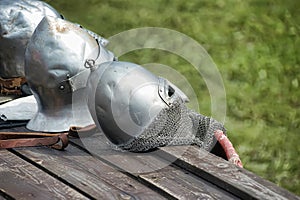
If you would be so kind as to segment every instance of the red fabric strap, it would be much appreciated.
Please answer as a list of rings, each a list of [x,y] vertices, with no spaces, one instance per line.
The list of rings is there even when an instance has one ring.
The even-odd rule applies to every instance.
[[[216,130],[214,133],[215,136],[218,141],[224,150],[226,154],[228,161],[242,168],[243,168],[243,165],[239,157],[239,156],[236,151],[232,144],[225,134],[220,130]]]

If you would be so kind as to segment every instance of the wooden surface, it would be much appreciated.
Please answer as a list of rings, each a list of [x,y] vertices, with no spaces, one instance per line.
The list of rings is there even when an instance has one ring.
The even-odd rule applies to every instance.
[[[0,150],[1,155],[0,160],[1,160],[0,171],[0,175],[1,179],[0,183],[0,187],[2,191],[12,197],[19,199],[47,199],[50,195],[52,198],[63,199],[87,199],[75,190],[68,186],[64,184],[50,175],[35,167],[14,154],[6,150]]]
[[[159,149],[163,152],[159,154],[166,159],[174,159],[174,157],[178,158],[176,161],[176,165],[186,169],[194,174],[202,177],[205,179],[209,180],[214,184],[232,193],[236,194],[243,199],[254,198],[260,199],[264,196],[264,199],[300,199],[297,197],[276,186],[276,185],[259,177],[248,171],[244,169],[233,166],[229,163],[224,162],[223,160],[198,148],[191,146],[188,151],[187,151],[182,155],[177,154],[177,147],[164,147]]]
[[[8,150],[0,150],[0,200],[5,199],[296,199],[300,200],[300,198],[270,182],[265,180],[246,170],[241,169],[218,157],[194,146],[164,147],[148,153],[131,153],[116,151],[109,145],[105,137],[99,133],[80,139],[72,139],[70,144],[65,151],[59,151],[44,147],[17,148]],[[15,131],[25,131],[25,127],[9,129]]]

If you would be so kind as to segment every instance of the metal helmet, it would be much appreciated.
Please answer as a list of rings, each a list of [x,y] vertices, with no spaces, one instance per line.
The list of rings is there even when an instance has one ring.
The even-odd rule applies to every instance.
[[[214,137],[214,131],[218,129],[226,131],[222,124],[211,118],[206,117],[187,108],[185,103],[189,100],[185,94],[174,85],[164,78],[158,77],[140,66],[135,64],[124,62],[107,62],[100,65],[91,72],[88,82],[88,103],[91,114],[98,127],[107,137],[111,142],[121,149],[135,152],[142,151],[146,151],[160,146],[173,145],[184,145],[195,144],[209,151],[216,141]]]
[[[24,77],[24,59],[25,49],[28,42],[32,34],[37,26],[44,16],[48,16],[59,17],[59,13],[53,8],[47,4],[41,1],[31,0],[1,0],[0,3],[0,78]]]
[[[94,120],[111,142],[117,145],[123,145],[142,135],[145,131],[153,122],[161,112],[163,110],[167,109],[178,101],[183,103],[189,100],[184,93],[174,85],[164,78],[156,76],[142,67],[133,63],[123,62],[102,63],[97,69],[92,72],[89,78],[88,83],[89,92],[88,93],[89,98],[88,102],[89,108]]]
[[[86,104],[86,92],[85,88],[87,79],[91,70],[85,68],[92,64],[97,64],[108,61],[114,60],[114,55],[108,51],[93,37],[84,29],[75,24],[59,18],[45,17],[37,27],[28,44],[25,55],[25,75],[31,89],[38,103],[38,112],[32,120],[27,124],[27,128],[34,131],[55,132],[64,131],[68,130],[71,125],[84,126],[93,123]]]

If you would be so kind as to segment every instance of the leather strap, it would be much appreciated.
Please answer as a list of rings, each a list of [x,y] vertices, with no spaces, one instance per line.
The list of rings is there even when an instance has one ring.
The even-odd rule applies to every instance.
[[[50,146],[50,147],[58,150],[62,150],[67,147],[68,143],[68,132],[59,133],[51,134],[47,133],[27,132],[0,132],[0,149],[7,148],[23,147],[42,146]],[[60,142],[61,144],[58,143]]]
[[[0,94],[10,95],[8,94],[22,95],[22,92],[21,87],[26,81],[25,77],[7,78],[1,78],[0,76]]]
[[[95,132],[96,128],[96,125],[92,124],[84,127],[78,127],[74,126],[70,127],[69,132],[53,133],[28,132],[0,132],[0,149],[9,148],[23,147],[44,146],[49,146],[52,148],[59,150],[64,150],[68,145],[68,140],[69,142],[68,136],[79,138],[79,134],[83,133],[88,136],[89,135]]]
[[[228,161],[234,164],[239,167],[243,168],[243,166],[242,162],[239,157],[239,156],[236,151],[232,144],[225,134],[220,130],[216,130],[214,133],[215,136],[219,143],[220,143],[226,154]]]
[[[71,126],[69,130],[69,136],[71,136],[75,138],[86,137],[88,137],[95,133],[95,131],[97,131],[96,125],[94,124],[90,124],[92,125],[88,125],[84,127]],[[79,135],[80,133],[80,137]]]

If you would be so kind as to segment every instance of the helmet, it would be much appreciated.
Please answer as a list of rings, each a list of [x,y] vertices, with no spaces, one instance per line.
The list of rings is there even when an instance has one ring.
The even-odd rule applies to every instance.
[[[27,128],[34,131],[55,132],[64,131],[68,130],[71,125],[84,126],[93,123],[86,105],[86,91],[85,89],[87,78],[90,72],[86,67],[91,64],[98,64],[108,61],[112,61],[114,58],[113,54],[105,49],[102,45],[85,30],[75,24],[59,18],[45,17],[37,27],[30,40],[26,49],[25,58],[25,75],[31,89],[38,103],[38,111],[34,118],[29,121]]]
[[[97,125],[112,143],[123,150],[136,151],[146,151],[159,146],[171,145],[196,144],[206,149],[210,148],[213,141],[213,130],[217,128],[223,130],[223,126],[214,120],[194,112],[187,108],[185,103],[188,99],[184,93],[174,85],[164,78],[156,76],[150,72],[138,65],[126,62],[107,62],[98,66],[90,75],[88,82],[88,105],[93,118]]]
[[[0,78],[24,77],[24,56],[26,45],[38,23],[41,21],[44,16],[49,16],[60,17],[59,13],[53,8],[47,4],[41,1],[31,0],[1,0],[0,3]]]

